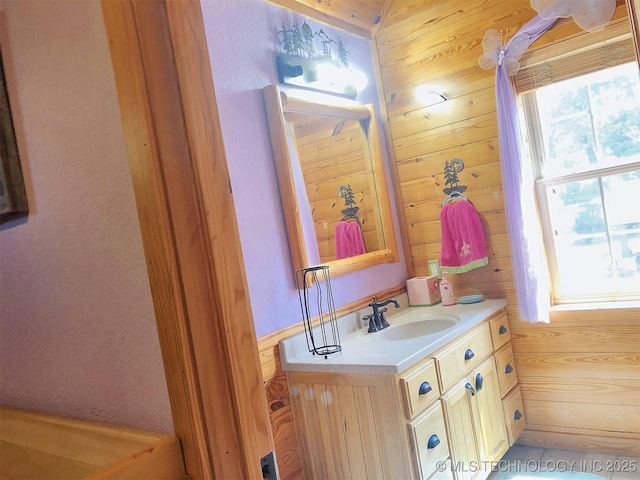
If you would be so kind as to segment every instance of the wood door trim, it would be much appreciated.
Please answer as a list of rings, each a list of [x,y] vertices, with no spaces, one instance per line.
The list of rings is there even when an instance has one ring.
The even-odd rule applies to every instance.
[[[638,16],[638,12],[640,9],[638,0],[626,0],[626,3],[629,15],[629,20],[631,24],[634,41],[635,51],[638,62],[640,62],[640,25]]]
[[[125,138],[148,270],[176,435],[181,440],[187,473],[192,478],[262,478],[260,458],[274,449],[262,378],[238,232],[199,1],[102,0],[103,13],[113,64]]]

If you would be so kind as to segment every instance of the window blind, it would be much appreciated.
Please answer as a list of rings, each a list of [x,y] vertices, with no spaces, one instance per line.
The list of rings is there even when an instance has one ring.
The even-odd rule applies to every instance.
[[[524,54],[520,60],[521,68],[514,78],[515,89],[519,93],[524,93],[560,81],[599,70],[631,62],[636,60],[632,34],[628,22],[624,21],[613,24],[598,32],[584,33],[580,35]]]

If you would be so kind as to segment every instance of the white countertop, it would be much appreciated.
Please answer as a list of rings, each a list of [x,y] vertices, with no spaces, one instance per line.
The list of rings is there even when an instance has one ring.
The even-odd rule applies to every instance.
[[[507,305],[506,299],[487,299],[474,304],[446,306],[439,304],[427,307],[407,307],[406,294],[397,298],[402,307],[396,312],[393,305],[388,305],[386,317],[391,326],[379,332],[367,333],[366,322],[361,321],[362,314],[370,313],[370,308],[338,318],[342,351],[331,354],[326,357],[312,354],[308,350],[306,338],[304,332],[280,341],[279,346],[282,370],[351,373],[372,373],[395,374],[404,370],[489,317]],[[406,319],[416,313],[424,313],[430,318],[454,318],[459,319],[454,326],[440,332],[404,340],[387,340],[383,334],[390,331],[393,327],[408,322]]]

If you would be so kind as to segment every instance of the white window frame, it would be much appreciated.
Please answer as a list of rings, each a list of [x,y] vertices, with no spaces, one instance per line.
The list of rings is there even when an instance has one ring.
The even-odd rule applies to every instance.
[[[538,214],[540,220],[547,258],[552,290],[551,294],[552,304],[574,304],[599,302],[632,301],[640,300],[640,291],[629,294],[618,294],[611,292],[600,295],[560,295],[560,275],[553,231],[550,215],[550,206],[546,192],[549,186],[558,185],[584,180],[591,180],[613,175],[632,172],[640,170],[640,162],[627,163],[621,165],[604,167],[582,172],[557,176],[543,176],[545,157],[545,151],[542,139],[542,127],[540,122],[534,90],[520,94],[519,99],[521,119],[525,122],[527,138],[525,140],[533,167]],[[611,242],[610,227],[603,198],[603,204],[609,249],[613,259]],[[602,196],[602,181],[600,180],[601,192]]]

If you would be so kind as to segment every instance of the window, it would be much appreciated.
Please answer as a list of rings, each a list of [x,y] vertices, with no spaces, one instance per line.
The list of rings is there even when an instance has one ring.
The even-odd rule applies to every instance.
[[[567,303],[640,298],[640,80],[638,63],[632,62],[555,82],[521,95],[523,110],[536,177],[536,192],[551,276],[555,303]]]

